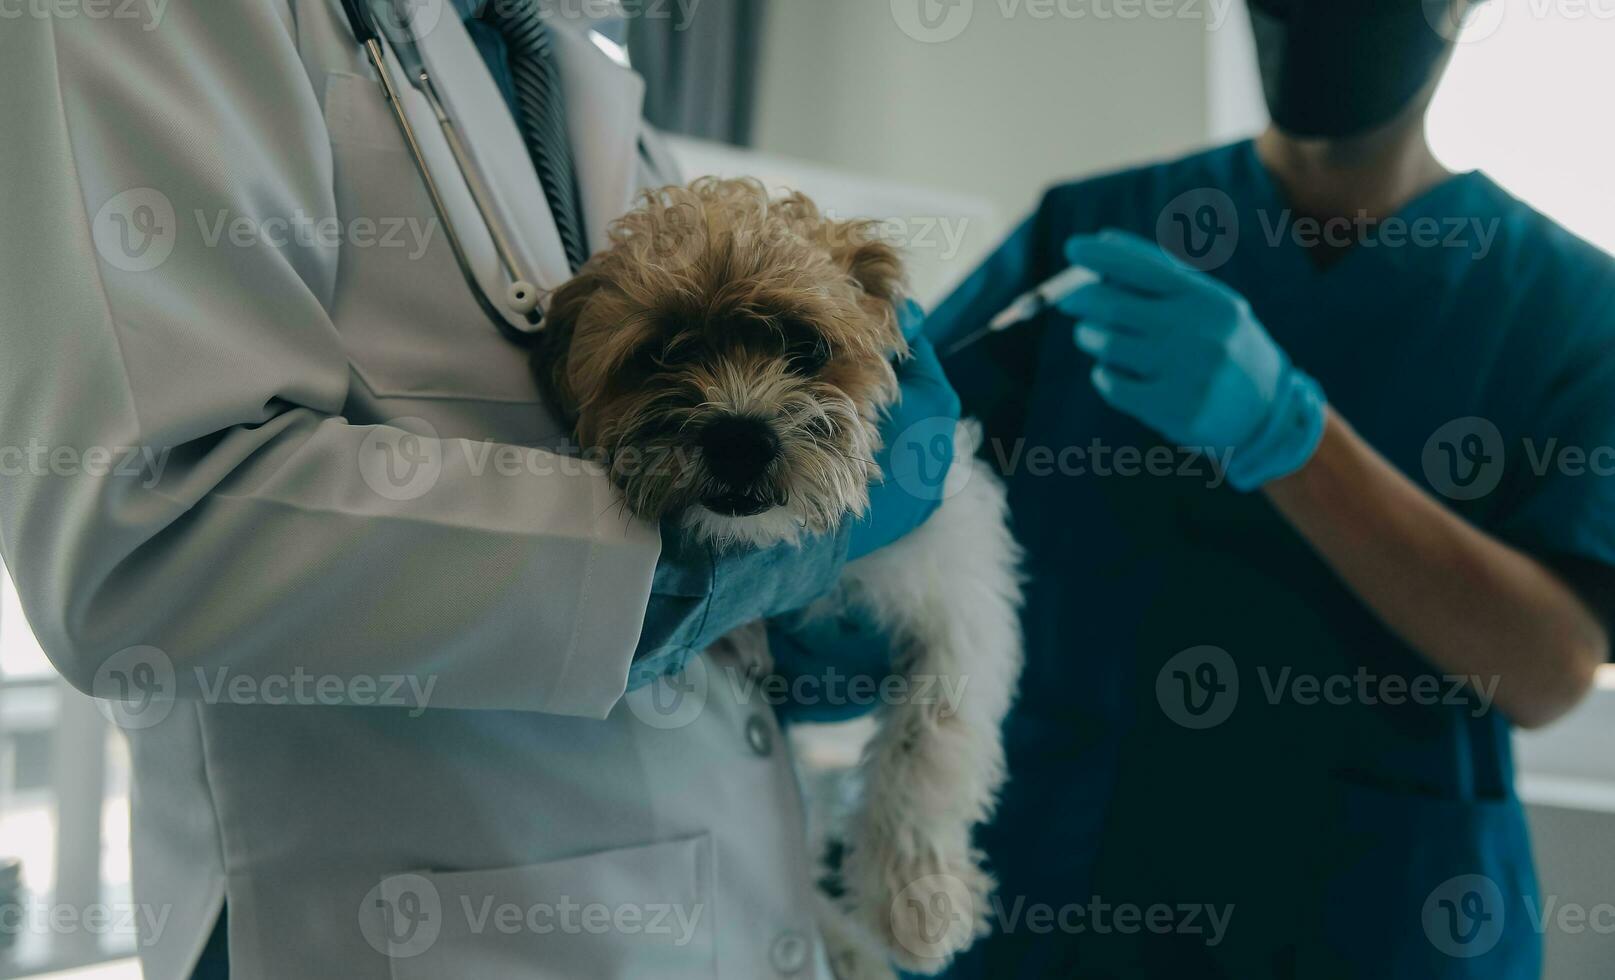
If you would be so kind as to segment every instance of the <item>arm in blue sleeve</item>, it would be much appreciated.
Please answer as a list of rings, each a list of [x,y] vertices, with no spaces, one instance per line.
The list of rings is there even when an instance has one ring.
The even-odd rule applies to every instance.
[[[630,671],[628,687],[632,690],[666,674],[678,673],[690,659],[729,632],[748,623],[803,609],[832,589],[847,558],[849,533],[845,524],[837,533],[810,537],[765,549],[720,549],[693,541],[672,527],[663,527],[663,551],[654,573],[643,628]]]

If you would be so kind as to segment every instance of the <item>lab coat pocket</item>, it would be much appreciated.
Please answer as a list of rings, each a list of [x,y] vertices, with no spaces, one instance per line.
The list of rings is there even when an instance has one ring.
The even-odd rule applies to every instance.
[[[523,352],[508,342],[478,306],[455,261],[445,231],[376,81],[335,71],[328,76],[323,104],[332,151],[336,225],[311,232],[339,235],[340,257],[331,314],[357,376],[379,398],[437,398],[538,404],[540,396]],[[435,125],[416,121],[416,127],[474,266],[497,266],[490,239]]]
[[[1335,841],[1322,909],[1328,959],[1301,975],[1337,975],[1454,980],[1461,978],[1532,977],[1539,974],[1541,951],[1537,889],[1523,811],[1517,799],[1457,800],[1352,783],[1344,786],[1339,839]]]
[[[394,980],[507,980],[513,976],[541,980],[657,978],[661,980],[693,980],[717,977],[712,908],[713,852],[708,835],[614,850],[542,864],[485,871],[407,874],[385,879],[380,891],[398,923],[419,923],[409,932],[394,929],[391,968]]]

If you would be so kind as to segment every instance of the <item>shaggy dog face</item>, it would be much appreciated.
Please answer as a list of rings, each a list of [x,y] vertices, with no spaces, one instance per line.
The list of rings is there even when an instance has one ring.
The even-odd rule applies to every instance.
[[[891,360],[907,353],[895,313],[904,283],[896,250],[874,237],[872,223],[830,221],[801,193],[773,200],[757,181],[708,179],[645,193],[638,207],[612,226],[610,246],[596,255],[554,296],[532,365],[558,414],[573,423],[580,446],[602,457],[632,512],[651,521],[674,515],[709,541],[767,544],[825,530],[866,508],[881,415],[898,393]]]

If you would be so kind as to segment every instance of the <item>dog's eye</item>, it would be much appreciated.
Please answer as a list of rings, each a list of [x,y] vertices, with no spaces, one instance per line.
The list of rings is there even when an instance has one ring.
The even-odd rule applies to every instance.
[[[688,342],[667,344],[657,341],[649,341],[636,349],[629,362],[629,367],[646,374],[653,374],[671,368],[676,368],[693,362],[701,355],[699,344]]]
[[[660,367],[662,349],[659,343],[650,342],[642,344],[635,349],[625,365],[629,370],[644,374],[654,374]]]
[[[677,340],[663,348],[660,352],[659,360],[662,365],[670,367],[684,366],[694,362],[702,356],[703,351],[700,343],[692,339],[685,338]]]
[[[793,348],[787,355],[790,369],[794,372],[805,375],[812,375],[822,370],[829,361],[830,353],[828,345],[820,339],[802,348]]]
[[[787,321],[782,328],[785,338],[784,355],[791,371],[803,375],[812,375],[823,369],[830,359],[831,351],[828,343],[815,331],[803,324]]]

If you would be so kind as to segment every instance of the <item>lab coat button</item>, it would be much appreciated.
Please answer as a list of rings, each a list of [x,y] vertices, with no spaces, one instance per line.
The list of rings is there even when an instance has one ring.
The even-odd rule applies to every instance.
[[[799,972],[806,966],[809,956],[808,943],[801,934],[794,932],[786,932],[777,937],[772,946],[770,953],[771,964],[782,975],[791,975]]]
[[[753,715],[748,720],[745,727],[745,734],[748,745],[759,756],[766,756],[771,753],[773,745],[773,733],[767,721],[760,715]]]

